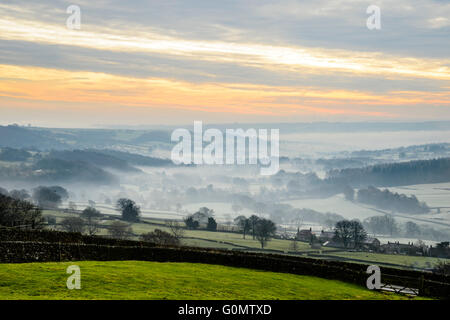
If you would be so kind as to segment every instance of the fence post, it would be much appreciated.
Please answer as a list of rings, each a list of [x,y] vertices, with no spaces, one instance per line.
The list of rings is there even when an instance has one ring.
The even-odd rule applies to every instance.
[[[419,296],[421,294],[423,294],[424,286],[424,275],[422,274],[420,278],[419,287],[419,294],[418,292]]]

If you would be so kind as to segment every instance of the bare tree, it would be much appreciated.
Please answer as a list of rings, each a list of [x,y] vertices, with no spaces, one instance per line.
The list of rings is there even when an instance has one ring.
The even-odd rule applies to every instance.
[[[335,240],[339,241],[343,244],[346,249],[352,241],[355,248],[361,245],[367,237],[367,234],[362,225],[358,220],[353,220],[351,221],[347,220],[343,220],[336,223],[335,232]]]
[[[298,246],[297,237],[294,237],[292,240],[292,241],[289,246],[289,249],[295,252],[298,251]]]
[[[176,221],[172,220],[166,220],[166,225],[169,229],[173,236],[179,241],[183,238],[185,234],[185,230],[181,224]]]
[[[99,230],[99,224],[97,219],[102,216],[101,215],[100,211],[99,211],[92,207],[86,207],[88,208],[84,209],[81,215],[86,221],[85,225],[86,227],[87,233],[90,235],[95,235]]]
[[[235,218],[234,221],[239,228],[242,231],[243,235],[244,240],[246,235],[251,229],[250,219],[249,221],[249,219],[242,215]]]
[[[335,232],[334,239],[337,241],[342,243],[345,248],[347,248],[351,241],[352,237],[352,225],[351,221],[346,220],[342,220],[342,221],[337,222],[335,226]]]
[[[134,234],[130,225],[126,223],[118,221],[113,221],[109,227],[108,233],[109,233],[111,237],[119,239],[128,239]]]
[[[41,210],[28,201],[24,201],[16,199],[0,194],[0,226],[12,227],[16,228],[37,229],[43,228],[44,224],[44,218],[42,217]]]
[[[450,276],[450,263],[443,261],[438,261],[435,265],[433,269],[433,273],[448,275]]]
[[[361,246],[367,238],[367,234],[362,225],[360,221],[356,220],[351,220],[352,226],[352,239],[354,243],[354,247],[356,248]]]
[[[249,221],[252,233],[253,240],[254,239],[256,238],[256,226],[258,222],[261,219],[257,216],[255,215],[251,215],[253,216],[250,216]]]
[[[256,224],[255,229],[255,233],[256,239],[260,242],[262,250],[264,248],[267,243],[275,234],[276,230],[276,226],[274,222],[270,220],[264,219],[259,219]]]
[[[85,229],[85,222],[82,218],[78,217],[69,217],[64,219],[61,223],[61,225],[62,229],[68,232],[76,232],[83,233]]]

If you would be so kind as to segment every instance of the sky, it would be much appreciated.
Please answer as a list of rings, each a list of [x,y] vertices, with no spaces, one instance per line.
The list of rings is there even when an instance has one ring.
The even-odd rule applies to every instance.
[[[352,0],[306,1],[284,0],[234,0],[214,1],[210,0],[94,1],[4,1],[0,1],[0,124],[16,123],[55,127],[104,127],[118,125],[185,124],[197,120],[205,123],[347,121],[415,121],[450,120],[450,0]],[[369,29],[366,23],[371,14],[366,11],[371,4],[380,8],[380,29]],[[71,4],[80,7],[80,29],[67,28],[67,20],[73,15],[66,10]]]

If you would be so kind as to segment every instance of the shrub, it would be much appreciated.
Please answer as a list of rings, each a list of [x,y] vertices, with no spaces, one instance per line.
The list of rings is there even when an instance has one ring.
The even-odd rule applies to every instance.
[[[163,231],[159,229],[156,229],[152,232],[147,233],[141,235],[141,239],[144,241],[151,242],[160,245],[179,245],[179,239],[173,235],[167,232]]]
[[[65,219],[61,222],[61,226],[64,231],[69,232],[76,232],[83,233],[85,229],[85,222],[82,218],[78,217],[69,217]]]

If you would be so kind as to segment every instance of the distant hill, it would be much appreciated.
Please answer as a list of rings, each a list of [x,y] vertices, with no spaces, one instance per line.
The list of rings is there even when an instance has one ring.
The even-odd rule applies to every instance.
[[[141,171],[133,166],[135,165],[142,166],[162,167],[160,166],[172,166],[173,162],[171,160],[140,155],[121,151],[94,149],[87,149],[83,150],[74,150],[52,151],[47,157],[52,158],[66,160],[75,160],[88,162],[101,167],[107,167],[125,171]]]
[[[88,149],[80,150],[79,149],[69,150],[35,151],[31,152],[26,149],[18,149],[7,147],[0,147],[0,161],[7,162],[7,164],[0,164],[0,180],[6,181],[37,182],[78,182],[83,183],[106,184],[114,183],[118,181],[117,175],[108,171],[108,169],[113,169],[118,171],[136,173],[142,173],[142,171],[134,166],[150,166],[154,167],[173,166],[172,160],[144,156],[121,151]]]
[[[15,162],[22,162],[28,160],[32,155],[29,151],[22,149],[7,148],[9,147],[5,148],[0,149],[0,161]]]
[[[111,150],[96,150],[96,152],[106,154],[104,155],[109,155],[127,162],[132,165],[145,166],[152,166],[156,167],[163,166],[172,166],[173,162],[169,159],[158,158],[145,156],[140,155],[126,152]]]
[[[391,156],[397,156],[401,159],[415,158],[419,157],[423,157],[431,155],[435,157],[446,157],[450,156],[450,143],[431,143],[433,144],[412,145],[410,146],[394,148],[378,150],[360,150],[351,152],[351,157],[364,157]],[[417,160],[415,159],[409,159],[412,160]]]
[[[157,142],[170,143],[171,139],[171,135],[169,131],[164,131],[158,130],[156,131],[152,131],[146,132],[142,134],[136,138],[131,141],[132,143],[141,144],[151,142]]]
[[[434,183],[450,182],[450,158],[441,158],[439,159],[410,161],[406,162],[382,164],[364,167],[365,168],[351,168],[339,170],[334,170],[327,173],[327,181],[338,181],[342,183],[348,184],[353,187],[382,186],[395,186]]]
[[[62,142],[54,136],[53,136],[51,132],[44,130],[34,130],[22,127],[16,126],[0,126],[0,147],[23,148],[32,148],[47,149],[52,148],[57,149],[67,147],[66,143]]]
[[[101,185],[109,185],[118,182],[117,177],[97,166],[88,162],[47,158],[43,158],[30,164],[20,164],[9,166],[0,166],[0,181],[5,182],[18,182],[41,183],[58,183],[62,182],[69,183],[85,183]]]
[[[24,127],[16,125],[10,125],[8,126],[0,126],[0,147],[25,148],[32,148],[43,150],[88,149],[86,148],[100,149],[111,148],[112,146],[129,145],[141,145],[148,146],[156,143],[161,144],[170,144],[170,132],[159,130],[140,131],[128,130],[106,129],[73,129]]]
[[[132,166],[125,160],[103,152],[95,150],[64,150],[62,151],[53,151],[49,153],[48,158],[53,159],[57,159],[69,161],[81,161],[89,163],[100,167],[104,167],[111,168],[123,171],[132,171],[136,172],[141,171],[136,168]]]
[[[33,165],[32,169],[34,169],[31,179],[42,181],[61,182],[75,182],[99,184],[109,184],[117,182],[117,178],[99,167],[87,162],[75,160],[66,160],[46,158],[38,161],[37,163]]]

